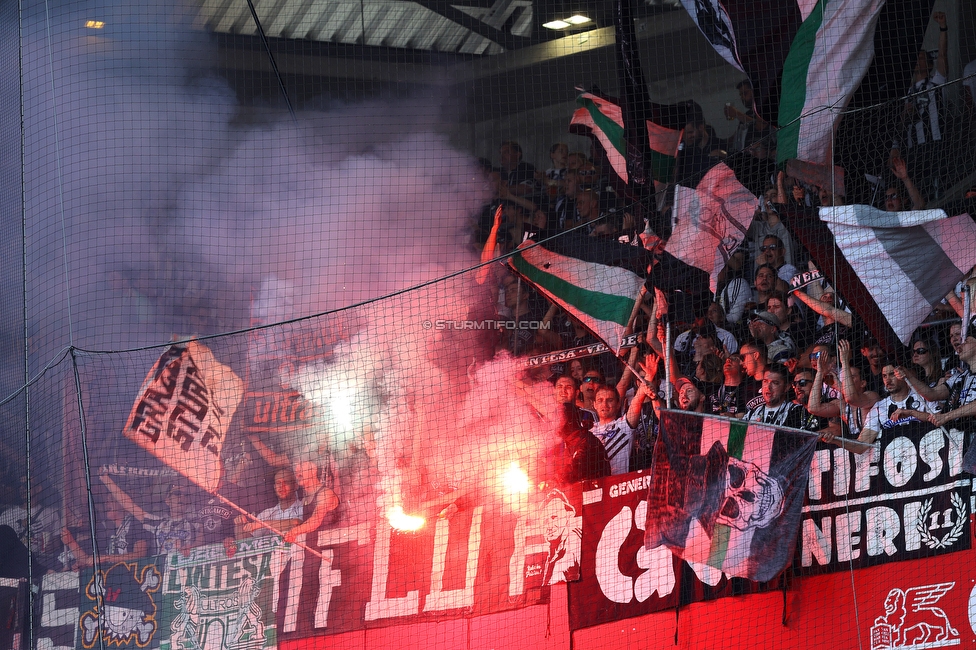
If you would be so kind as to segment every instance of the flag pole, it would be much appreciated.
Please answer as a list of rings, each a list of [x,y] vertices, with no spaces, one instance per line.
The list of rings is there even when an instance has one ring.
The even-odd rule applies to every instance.
[[[284,538],[284,533],[270,524],[259,519],[231,500],[216,492],[210,493],[223,503],[252,520],[252,521],[269,530],[273,533]],[[297,541],[291,542],[323,560],[326,560],[322,552],[311,548],[307,544]]]

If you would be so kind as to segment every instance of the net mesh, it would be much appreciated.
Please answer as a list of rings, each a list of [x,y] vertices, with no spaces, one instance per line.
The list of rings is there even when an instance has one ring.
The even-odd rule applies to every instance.
[[[2,196],[2,338],[0,475],[0,646],[16,648],[422,648],[908,647],[973,644],[970,453],[976,341],[970,334],[969,278],[976,262],[973,8],[963,2],[613,2],[243,2],[159,4],[25,2],[0,5]]]

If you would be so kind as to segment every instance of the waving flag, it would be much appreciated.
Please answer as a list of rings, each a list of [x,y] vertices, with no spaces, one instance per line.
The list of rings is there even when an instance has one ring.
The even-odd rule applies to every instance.
[[[820,217],[833,233],[836,244],[860,281],[873,299],[900,341],[907,346],[913,333],[935,306],[976,263],[976,224],[968,214],[950,217],[942,210],[887,212],[863,205],[821,208]]]
[[[687,561],[703,563],[729,575],[765,582],[776,576],[792,559],[809,472],[817,437],[805,432],[736,420],[668,410],[663,411],[648,497],[644,547],[651,549],[664,545]]]
[[[707,172],[695,189],[677,186],[675,192],[674,207],[675,225],[665,250],[678,259],[710,274],[710,291],[716,292],[718,274],[723,269],[731,254],[742,242],[751,223],[758,204],[758,198],[740,183],[731,169],[721,162]]]
[[[195,340],[171,346],[156,362],[144,381],[123,431],[125,436],[198,485],[212,493],[216,490],[222,474],[220,454],[228,427],[243,395],[243,382],[229,367],[218,362],[207,347]]]
[[[829,164],[831,136],[839,117],[839,109],[845,107],[868,70],[874,55],[874,31],[884,0],[776,0],[772,2],[755,2],[751,0],[682,0],[683,5],[717,52],[749,77],[754,90],[757,114],[782,126],[778,134],[778,162],[796,158],[820,164]]]
[[[596,138],[605,151],[613,170],[624,182],[628,182],[629,176],[627,169],[627,149],[622,111],[619,105],[612,99],[604,98],[592,93],[582,93],[577,99],[578,108],[571,119],[570,132]],[[683,131],[647,120],[646,126],[649,151],[647,168],[653,180],[665,183],[673,181],[676,156]],[[657,111],[667,115],[680,113],[684,109],[684,105],[663,107],[652,105]]]
[[[571,132],[596,138],[604,150],[610,164],[614,171],[624,182],[628,182],[628,174],[626,160],[626,146],[624,140],[624,128],[621,108],[617,103],[590,93],[583,93],[577,97],[577,103],[580,107],[574,113],[570,123]]]
[[[620,350],[622,336],[634,310],[645,281],[628,270],[556,254],[528,240],[510,260],[512,268],[554,302],[578,320],[615,352]]]

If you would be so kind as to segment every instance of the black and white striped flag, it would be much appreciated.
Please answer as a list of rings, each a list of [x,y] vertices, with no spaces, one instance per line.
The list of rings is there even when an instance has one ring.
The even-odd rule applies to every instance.
[[[949,218],[943,210],[886,212],[862,204],[820,209],[820,216],[834,235],[836,244],[902,343],[907,345],[913,332],[933,309],[976,263],[976,224],[967,213]]]

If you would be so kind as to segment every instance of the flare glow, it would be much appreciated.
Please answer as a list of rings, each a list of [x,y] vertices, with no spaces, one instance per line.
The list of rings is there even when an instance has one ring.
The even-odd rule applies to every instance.
[[[394,506],[387,511],[387,518],[392,528],[402,531],[409,532],[417,531],[425,525],[425,520],[423,517],[407,515],[400,506]]]

